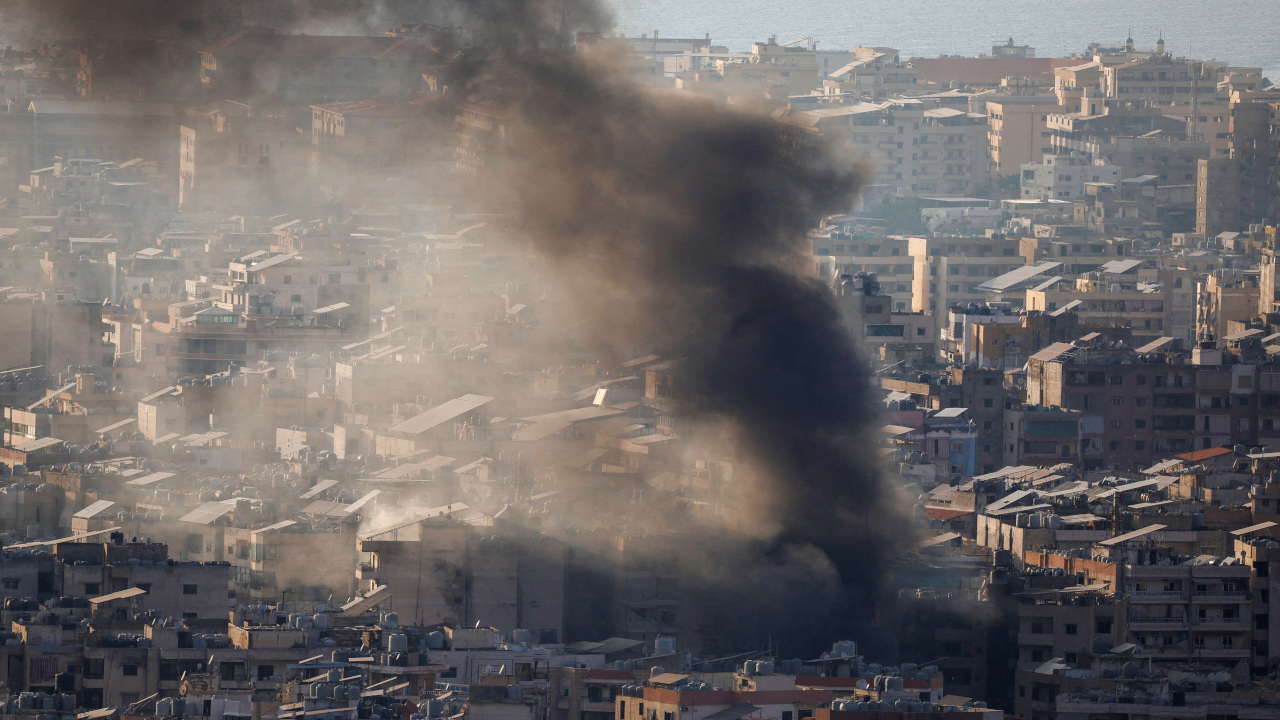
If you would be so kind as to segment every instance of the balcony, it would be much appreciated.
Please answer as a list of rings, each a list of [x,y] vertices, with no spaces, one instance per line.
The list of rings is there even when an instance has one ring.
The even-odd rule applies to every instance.
[[[1219,659],[1236,658],[1245,659],[1249,657],[1252,649],[1246,644],[1241,644],[1235,647],[1196,648],[1193,654],[1197,658],[1214,658]]]
[[[1199,619],[1195,624],[1198,630],[1239,630],[1245,627],[1243,618],[1215,618],[1211,617]]]
[[[1162,603],[1167,604],[1174,601],[1181,601],[1185,600],[1185,593],[1181,591],[1157,590],[1134,591],[1130,597],[1132,603]]]
[[[1181,630],[1187,629],[1190,621],[1185,617],[1129,617],[1129,623],[1132,629],[1136,631]]]
[[[1216,603],[1247,603],[1249,596],[1248,591],[1228,590],[1215,590],[1212,589],[1204,591],[1197,591],[1193,593],[1193,602]]]

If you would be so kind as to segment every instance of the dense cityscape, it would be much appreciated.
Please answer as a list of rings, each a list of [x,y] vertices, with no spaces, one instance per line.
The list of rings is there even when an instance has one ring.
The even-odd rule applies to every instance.
[[[464,2],[442,13],[414,0],[400,17],[329,2],[171,4],[172,12],[109,10],[111,27],[70,0],[22,5],[23,25],[45,35],[0,55],[0,584],[0,715],[38,720],[802,720],[1157,720],[1280,720],[1280,247],[1280,91],[1259,68],[1175,54],[1158,32],[1048,58],[1008,37],[980,56],[907,57],[892,47],[821,48],[813,38],[762,37],[744,52],[707,37],[622,36],[589,0]]]

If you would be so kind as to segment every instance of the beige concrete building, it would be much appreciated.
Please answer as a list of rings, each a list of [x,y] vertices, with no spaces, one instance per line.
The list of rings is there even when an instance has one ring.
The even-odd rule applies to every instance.
[[[775,119],[801,133],[818,133],[850,148],[874,165],[876,174],[873,183],[899,196],[928,195],[970,197],[984,193],[989,179],[987,155],[987,125],[985,116],[939,106],[934,100],[898,99],[884,102],[811,110],[782,109],[774,113]]]
[[[915,267],[913,280],[912,311],[931,313],[938,328],[947,320],[947,311],[950,307],[989,300],[990,296],[978,287],[984,282],[1024,265],[1024,259],[1020,256],[1018,238],[992,238],[932,237],[934,238],[910,238],[910,253]]]
[[[996,176],[1019,174],[1022,164],[1041,162],[1045,154],[1052,152],[1051,133],[1047,126],[1048,114],[1062,112],[1062,107],[1052,96],[1010,96],[995,100],[986,100],[989,126],[988,137],[991,160],[991,173]]]

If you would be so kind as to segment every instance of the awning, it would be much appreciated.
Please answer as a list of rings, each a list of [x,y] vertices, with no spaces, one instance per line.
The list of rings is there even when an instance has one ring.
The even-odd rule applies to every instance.
[[[117,600],[125,599],[147,594],[147,591],[137,587],[135,587],[88,599],[91,604],[99,605],[111,602]]]
[[[1156,524],[1116,537],[1101,541],[1100,544],[1108,547],[1138,539],[1146,535],[1165,529],[1167,526],[1160,524]]]
[[[1248,534],[1275,527],[1278,523],[1271,521],[1267,521],[1247,527],[1232,531],[1231,534],[1238,536],[1242,536]]]
[[[362,598],[358,598],[342,606],[342,614],[348,616],[358,615],[386,600],[392,596],[388,586],[384,585],[372,590],[369,594]]]
[[[930,538],[920,543],[919,548],[930,547],[943,544],[961,537],[960,533],[951,532]]]

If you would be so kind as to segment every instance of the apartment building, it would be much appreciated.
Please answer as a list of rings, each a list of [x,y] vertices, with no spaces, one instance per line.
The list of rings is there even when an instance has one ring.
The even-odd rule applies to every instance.
[[[909,238],[909,251],[914,266],[912,300],[912,310],[931,314],[939,331],[946,320],[948,308],[987,301],[990,297],[980,286],[985,282],[1024,265],[1024,260],[1019,253],[1019,242],[1017,238],[1001,236],[986,238],[950,237]]]
[[[1132,329],[1134,339],[1143,343],[1165,336],[1191,341],[1195,332],[1195,306],[1194,291],[1187,282],[1181,288],[1167,287],[1161,283],[1097,272],[1076,280],[1075,284],[1059,283],[1047,288],[1033,288],[1026,291],[1025,309],[1029,311],[1054,312],[1066,307],[1078,315],[1083,324],[1127,327]]]
[[[910,63],[901,62],[899,50],[884,47],[854,48],[852,61],[827,73],[822,83],[823,95],[839,95],[848,100],[886,100],[893,97],[923,94],[936,86],[920,83],[914,66]]]
[[[231,35],[200,50],[199,78],[203,87],[216,90],[226,97],[274,96],[289,101],[314,102],[335,99],[359,99],[403,93],[422,85],[421,72],[427,65],[428,54],[424,46],[408,38],[398,37],[275,34],[269,31],[256,30]]]
[[[1021,198],[1025,200],[1052,200],[1075,201],[1083,196],[1086,183],[1117,183],[1121,176],[1121,168],[1114,165],[1092,162],[1083,157],[1067,155],[1047,155],[1040,163],[1028,163],[1021,166]]]
[[[882,102],[809,110],[780,109],[773,116],[784,125],[800,133],[817,133],[853,150],[876,167],[873,184],[889,188],[898,195],[929,195],[971,197],[984,191],[989,178],[987,155],[986,117],[939,105],[936,101],[921,99],[895,99]]]
[[[988,118],[988,140],[992,166],[991,171],[994,176],[1005,176],[1019,174],[1023,165],[1042,162],[1044,156],[1053,153],[1052,134],[1048,126],[1048,115],[1062,112],[1063,108],[1053,96],[1032,95],[1028,96],[1007,96],[985,100]]]
[[[181,122],[179,170],[178,205],[186,209],[232,207],[269,207],[297,198],[292,192],[304,189],[297,183],[296,175],[308,169],[308,139],[297,131],[297,110],[287,105],[253,105],[231,101],[224,102],[189,110]]]
[[[1101,89],[1108,98],[1145,101],[1155,105],[1191,105],[1201,96],[1212,96],[1216,92],[1217,74],[1213,65],[1182,58],[1175,58],[1165,53],[1154,53],[1148,57],[1102,68],[1100,82]]]
[[[837,227],[830,227],[811,234],[817,276],[824,279],[844,275],[854,276],[860,273],[873,273],[879,285],[879,292],[891,298],[891,310],[895,312],[911,312],[915,265],[910,255],[910,243],[908,238],[900,236],[877,238],[858,237]]]
[[[1277,382],[1270,365],[1243,363],[1223,365],[1223,350],[1200,350],[1185,365],[1163,362],[1150,350],[1139,355],[1130,349],[1067,347],[1060,343],[1032,356],[1028,364],[1027,401],[1038,405],[1070,408],[1086,414],[1082,432],[1083,454],[1091,464],[1140,469],[1169,454],[1238,444],[1251,445],[1268,442],[1276,430],[1276,406],[1270,390]]]

